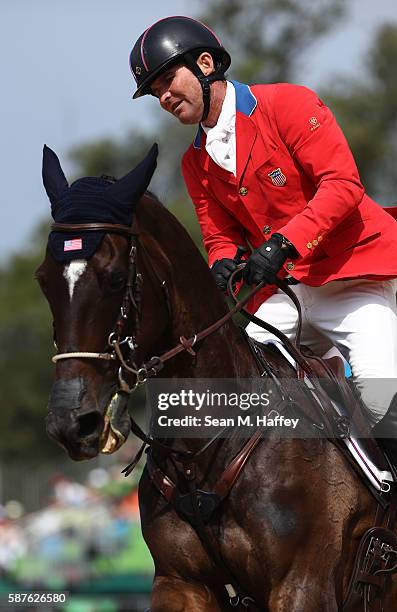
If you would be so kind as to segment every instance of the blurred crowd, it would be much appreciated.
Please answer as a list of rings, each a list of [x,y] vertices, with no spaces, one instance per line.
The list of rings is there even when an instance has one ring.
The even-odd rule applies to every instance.
[[[0,575],[14,580],[27,587],[60,589],[99,576],[125,572],[152,573],[152,562],[141,535],[136,481],[121,476],[121,466],[115,465],[107,470],[100,468],[92,469],[84,483],[76,482],[61,473],[54,474],[50,483],[50,503],[37,512],[25,512],[21,503],[11,499],[0,508]]]

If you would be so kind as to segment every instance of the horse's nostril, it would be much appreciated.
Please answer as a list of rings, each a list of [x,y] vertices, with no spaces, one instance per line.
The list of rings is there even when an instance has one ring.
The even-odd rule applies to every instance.
[[[77,421],[79,426],[78,434],[80,438],[86,437],[95,433],[99,426],[101,421],[101,415],[97,412],[91,412],[77,417]]]

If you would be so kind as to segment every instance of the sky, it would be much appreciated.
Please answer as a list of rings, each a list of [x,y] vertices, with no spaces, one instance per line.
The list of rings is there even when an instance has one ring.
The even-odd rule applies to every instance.
[[[60,156],[66,174],[72,170],[66,158],[68,151],[75,146],[104,137],[120,138],[135,126],[150,126],[155,110],[156,101],[147,97],[132,102],[133,82],[128,65],[128,56],[133,44],[143,30],[162,17],[181,14],[195,17],[204,10],[205,0],[149,0],[145,2],[129,0],[0,0],[0,55],[2,59],[0,107],[2,146],[0,152],[0,220],[2,231],[0,243],[0,265],[13,253],[30,246],[33,231],[39,222],[49,217],[49,205],[41,181],[41,157],[44,142]],[[350,13],[332,34],[311,46],[301,63],[299,82],[315,89],[332,81],[333,75],[340,74],[356,76],[362,73],[366,50],[377,27],[384,22],[397,23],[397,0],[346,0]]]

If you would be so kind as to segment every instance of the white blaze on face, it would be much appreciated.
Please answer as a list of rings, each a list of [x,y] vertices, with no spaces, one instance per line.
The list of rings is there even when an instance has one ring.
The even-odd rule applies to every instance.
[[[75,285],[79,279],[83,274],[87,266],[87,261],[83,259],[79,260],[75,260],[71,261],[68,265],[66,265],[64,270],[63,275],[67,282],[70,296],[70,300],[72,300]]]

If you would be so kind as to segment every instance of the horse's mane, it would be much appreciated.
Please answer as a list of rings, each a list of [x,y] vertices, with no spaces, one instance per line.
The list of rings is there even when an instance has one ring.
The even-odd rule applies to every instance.
[[[212,275],[205,258],[189,233],[179,220],[159,199],[156,194],[147,191],[137,204],[134,214],[134,222],[137,226],[138,233],[144,241],[155,242],[172,265],[174,282],[181,283],[182,287],[187,287],[192,300],[199,290],[202,298],[207,300],[207,310],[219,309],[219,317],[227,311],[227,305],[222,295],[216,287],[213,281]]]
[[[194,252],[204,263],[202,254],[187,230],[179,220],[161,201],[156,194],[150,191],[146,191],[144,195],[138,203],[136,207],[134,215],[137,219],[139,227],[150,233],[161,242],[169,243],[172,247],[172,250],[178,250],[181,246],[184,251]]]

